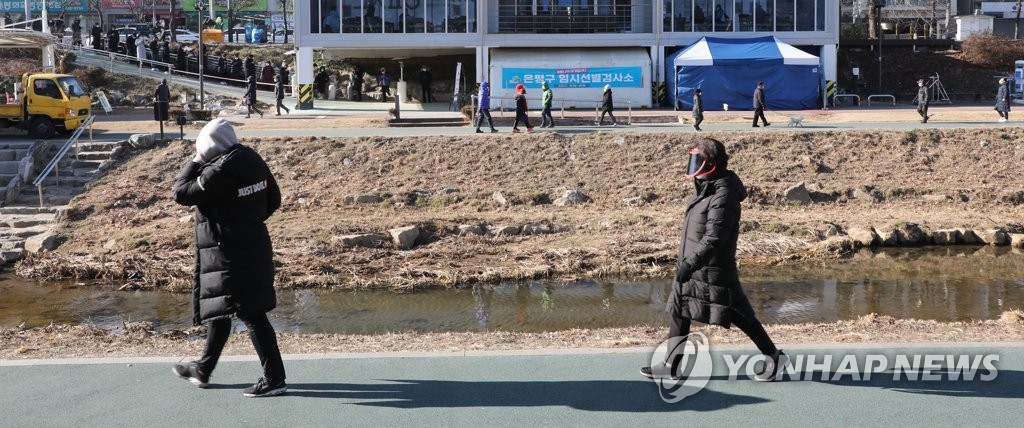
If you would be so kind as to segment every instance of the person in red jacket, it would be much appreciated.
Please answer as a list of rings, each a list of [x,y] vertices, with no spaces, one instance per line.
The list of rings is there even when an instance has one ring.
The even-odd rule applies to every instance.
[[[516,108],[516,115],[512,131],[514,133],[519,133],[518,124],[523,123],[526,127],[528,132],[532,132],[533,128],[529,122],[527,114],[528,110],[527,100],[525,96],[526,92],[524,84],[517,84],[515,91],[516,93],[514,97]]]

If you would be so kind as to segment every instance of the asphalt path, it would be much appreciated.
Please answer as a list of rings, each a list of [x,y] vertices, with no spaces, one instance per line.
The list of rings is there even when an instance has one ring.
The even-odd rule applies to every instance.
[[[252,357],[225,358],[218,367],[208,389],[199,389],[172,374],[170,368],[179,358],[13,361],[0,360],[0,405],[4,410],[1,426],[380,426],[544,426],[731,426],[754,423],[763,426],[1018,426],[1024,389],[1024,344],[847,346],[831,349],[818,346],[788,348],[792,355],[832,356],[878,354],[893,359],[894,354],[997,355],[995,379],[984,382],[977,374],[973,380],[910,381],[904,375],[894,381],[892,372],[876,373],[868,382],[848,376],[821,381],[819,372],[809,379],[759,383],[742,377],[730,380],[723,355],[733,359],[756,352],[751,348],[713,349],[714,372],[704,390],[671,405],[661,400],[656,383],[639,376],[637,368],[649,361],[648,349],[414,354],[294,355],[285,357],[289,390],[283,397],[244,398],[240,392],[259,376],[259,363]]]

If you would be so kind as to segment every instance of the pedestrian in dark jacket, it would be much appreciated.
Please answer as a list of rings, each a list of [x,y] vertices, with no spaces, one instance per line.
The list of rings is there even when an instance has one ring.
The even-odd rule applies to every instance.
[[[233,79],[244,80],[245,77],[242,58],[236,55],[233,59],[231,67],[231,75]]]
[[[229,76],[229,68],[227,62],[226,54],[222,54],[224,55],[219,55],[217,63],[217,71],[220,76],[225,77]]]
[[[387,98],[390,93],[391,76],[386,70],[385,68],[381,68],[380,73],[378,77],[378,82],[380,86],[381,96],[382,102],[387,102]]]
[[[255,75],[250,75],[248,78],[246,91],[243,96],[244,99],[247,106],[247,114],[246,118],[250,118],[253,111],[259,114],[262,119],[263,113],[256,107],[257,99],[257,84]]]
[[[694,90],[693,102],[693,106],[692,113],[694,121],[693,127],[695,131],[701,131],[700,126],[704,118],[703,112],[702,93],[700,88]]]
[[[244,76],[247,81],[249,76],[255,76],[256,71],[254,62],[252,54],[249,54],[244,61]]]
[[[601,113],[600,118],[597,124],[599,126],[603,126],[603,121],[606,114],[612,119],[612,126],[617,126],[617,121],[614,116],[613,111],[613,99],[612,90],[610,85],[605,85],[603,94],[603,98],[601,106]]]
[[[164,121],[168,120],[170,94],[166,79],[163,79],[156,89],[154,99],[154,120],[159,121]]]
[[[314,82],[315,96],[321,99],[327,99],[327,90],[328,74],[325,67],[320,67],[318,71],[314,76]]]
[[[109,52],[118,53],[119,49],[120,40],[118,31],[112,28],[108,31],[107,36],[107,49]],[[131,50],[131,47],[127,48]]]
[[[766,101],[764,93],[765,85],[763,81],[759,81],[753,95],[753,102],[754,114],[753,127],[759,127],[758,123],[758,119],[760,119],[765,127],[769,126],[770,124],[767,120],[764,114],[764,110],[766,107]]]
[[[490,91],[488,81],[481,82],[478,94],[478,115],[476,121],[476,133],[483,133],[480,128],[485,117],[492,133],[499,132],[493,125],[493,120],[489,111],[490,105]]]
[[[354,101],[361,101],[364,84],[364,72],[359,65],[354,65],[352,69],[352,77],[351,75],[353,89],[354,93]]]
[[[533,128],[528,119],[528,106],[526,96],[526,90],[524,84],[517,84],[516,89],[516,93],[514,97],[515,105],[515,119],[512,130],[513,133],[519,133],[518,124],[523,123],[526,127],[528,132],[532,132]]]
[[[1010,101],[1008,83],[1007,78],[1000,78],[996,99],[995,109],[1000,115],[999,122],[1008,122],[1008,115],[1010,111]]]
[[[101,50],[103,41],[102,32],[102,28],[98,22],[96,22],[90,31],[92,48],[95,50]]]
[[[171,61],[170,56],[170,43],[165,39],[160,43],[159,52],[159,61],[169,65]],[[166,72],[166,66],[162,66],[162,67]]]
[[[280,112],[283,107],[287,113],[290,114],[290,110],[283,104],[283,100],[285,96],[285,81],[280,73],[275,75],[275,87],[276,109],[276,116],[280,116]]]
[[[149,35],[148,47],[149,49],[149,58],[153,61],[159,61],[158,51],[159,49],[159,41],[155,35]],[[150,62],[151,70],[153,71],[157,71],[156,65]]]
[[[424,64],[419,73],[419,82],[421,86],[421,102],[424,103],[434,102],[435,100],[432,94],[432,73]]]
[[[761,372],[754,376],[756,380],[771,381],[789,360],[774,344],[755,315],[754,311],[741,287],[736,261],[736,253],[742,202],[748,194],[739,177],[728,168],[728,155],[723,144],[715,139],[705,138],[699,140],[688,153],[689,164],[687,177],[693,177],[696,191],[688,203],[683,221],[681,241],[677,261],[676,275],[667,305],[671,321],[669,332],[669,353],[664,361],[640,370],[647,377],[666,377],[679,378],[680,351],[690,332],[690,320],[729,328],[734,325],[752,339],[760,351],[768,357]]]
[[[286,376],[274,329],[265,314],[276,307],[272,245],[265,221],[280,207],[281,194],[273,175],[264,160],[253,149],[239,144],[232,126],[226,120],[218,118],[206,124],[196,139],[196,155],[188,161],[174,183],[175,201],[181,205],[194,206],[194,219],[196,255],[193,288],[193,325],[208,323],[205,349],[200,359],[186,364],[176,364],[173,368],[174,373],[200,387],[206,387],[232,330],[231,316],[235,316],[245,323],[263,369],[263,376],[251,387],[244,390],[243,395],[251,398],[276,395],[286,392]]]
[[[917,81],[919,88],[916,98],[917,104],[917,111],[922,118],[921,123],[926,123],[930,115],[928,115],[929,98],[928,89],[925,85],[924,79],[920,79]]]
[[[551,113],[551,109],[553,100],[553,93],[547,81],[543,81],[541,89],[542,89],[542,110],[541,114],[542,118],[542,128],[553,128],[554,126],[553,117]]]
[[[126,54],[129,58],[136,57],[137,52],[135,48],[136,44],[136,40],[135,35],[130,33],[126,35],[125,42],[126,50]],[[135,61],[129,59],[129,63],[135,63]]]
[[[187,55],[185,51],[184,47],[182,43],[178,43],[177,46],[175,56],[175,69],[182,72],[186,71],[187,63]]]

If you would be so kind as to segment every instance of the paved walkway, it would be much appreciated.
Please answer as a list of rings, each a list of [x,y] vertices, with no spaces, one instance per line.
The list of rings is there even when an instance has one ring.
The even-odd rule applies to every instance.
[[[1024,379],[1024,344],[955,345],[904,345],[848,346],[828,351],[836,368],[844,354],[882,354],[892,363],[895,354],[998,354],[996,379],[989,381],[978,380],[986,372],[983,365],[972,381],[923,381],[893,380],[892,372],[876,374],[868,381],[854,381],[851,375],[835,381],[820,381],[820,372],[811,380],[792,380],[769,384],[746,380],[729,380],[723,358],[751,354],[754,350],[731,348],[713,351],[714,373],[706,388],[674,405],[661,401],[656,384],[639,376],[636,369],[648,360],[647,349],[581,351],[513,352],[446,354],[308,355],[286,356],[289,391],[284,397],[245,399],[240,392],[258,377],[259,365],[253,358],[229,358],[218,367],[209,389],[201,390],[174,376],[169,369],[178,358],[104,360],[0,361],[0,405],[4,409],[3,426],[381,426],[667,426],[734,426],[754,424],[761,426],[1007,426],[1019,425]],[[825,352],[821,346],[788,348],[791,355],[815,356],[822,362]]]

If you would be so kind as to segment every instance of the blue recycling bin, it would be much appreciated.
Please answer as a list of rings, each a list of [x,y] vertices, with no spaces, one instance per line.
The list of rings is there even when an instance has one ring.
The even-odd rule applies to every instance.
[[[267,43],[267,37],[265,28],[261,25],[254,25],[252,38],[254,43]]]
[[[244,29],[244,42],[247,43],[253,43],[253,37],[252,37],[254,26],[252,23],[246,23]]]

